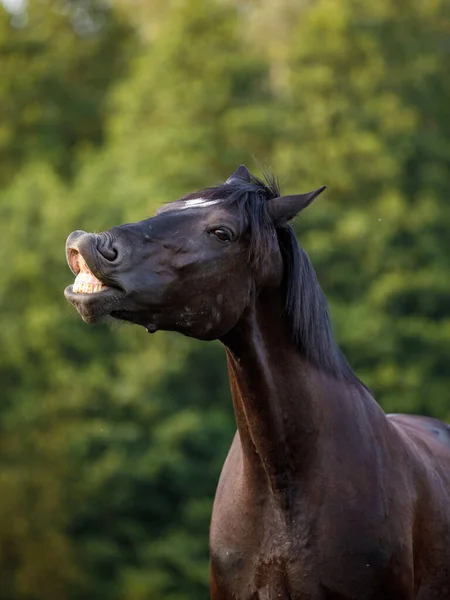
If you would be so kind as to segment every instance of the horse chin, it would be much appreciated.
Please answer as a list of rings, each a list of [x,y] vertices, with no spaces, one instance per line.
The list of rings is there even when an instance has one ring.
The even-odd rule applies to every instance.
[[[147,313],[136,311],[124,310],[119,308],[116,310],[111,311],[110,316],[117,320],[129,322],[138,325],[145,327],[149,333],[155,333],[159,328],[155,321],[152,317],[150,320]]]
[[[117,306],[121,303],[124,294],[119,290],[110,287],[94,293],[80,293],[74,292],[72,284],[64,290],[65,298],[73,305],[80,315],[83,320],[88,323],[95,323],[111,314]]]
[[[200,323],[181,323],[177,320],[166,318],[164,311],[137,311],[123,310],[119,309],[111,311],[110,316],[115,319],[142,326],[147,330],[147,332],[152,334],[158,331],[173,331],[192,338],[207,341],[218,339],[217,333],[209,328],[205,329]]]

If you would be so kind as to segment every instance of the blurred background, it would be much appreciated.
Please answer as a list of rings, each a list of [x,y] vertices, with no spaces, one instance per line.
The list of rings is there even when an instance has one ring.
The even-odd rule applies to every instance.
[[[358,375],[371,387],[385,410],[423,413],[450,420],[450,3],[442,0],[104,0],[3,0],[0,9],[0,600],[196,600],[208,598],[208,528],[213,494],[235,428],[223,351],[218,343],[202,343],[174,334],[147,335],[144,329],[120,324],[85,325],[63,296],[63,288],[74,280],[64,259],[64,240],[73,229],[96,231],[151,215],[160,204],[224,179],[242,162],[252,169],[272,167],[285,193],[307,191],[327,183],[329,191],[295,223],[300,241],[311,257],[330,303],[337,339]]]

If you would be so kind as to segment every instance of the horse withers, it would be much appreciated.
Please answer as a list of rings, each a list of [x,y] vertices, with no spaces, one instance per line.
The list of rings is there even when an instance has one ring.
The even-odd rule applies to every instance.
[[[86,322],[94,322],[107,315],[144,326],[148,331],[171,330],[202,340],[220,340],[225,346],[237,431],[218,483],[210,528],[211,592],[212,600],[450,600],[450,434],[448,426],[435,419],[403,415],[386,416],[367,389],[353,373],[334,341],[324,297],[308,257],[299,245],[288,222],[313,201],[325,188],[307,194],[281,196],[274,179],[259,180],[242,165],[225,183],[198,191],[162,207],[155,216],[137,223],[118,226],[97,235],[76,231],[67,238],[67,260],[77,279],[64,293]]]

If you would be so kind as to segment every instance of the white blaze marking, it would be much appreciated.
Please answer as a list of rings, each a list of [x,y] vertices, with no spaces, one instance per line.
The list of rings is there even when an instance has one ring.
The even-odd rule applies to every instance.
[[[214,205],[222,201],[220,199],[214,200],[210,200],[202,198],[195,198],[187,200],[181,201],[176,201],[168,204],[162,207],[157,211],[157,215],[164,212],[175,211],[183,210],[193,208],[202,208]]]
[[[192,199],[184,201],[183,205],[179,207],[177,207],[181,210],[189,208],[193,208],[210,206],[218,203],[221,200],[207,200],[203,198],[194,198],[196,199]]]

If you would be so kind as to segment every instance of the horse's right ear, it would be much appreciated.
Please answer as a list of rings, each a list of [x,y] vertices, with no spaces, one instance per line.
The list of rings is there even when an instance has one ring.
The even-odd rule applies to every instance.
[[[234,181],[235,180],[239,180],[249,182],[251,181],[251,174],[247,167],[245,165],[241,164],[236,170],[226,181],[226,183],[230,183]]]
[[[280,226],[292,219],[305,208],[311,204],[314,199],[326,189],[326,185],[319,188],[309,193],[278,197],[267,201],[267,205],[268,211],[275,225],[276,226]]]

